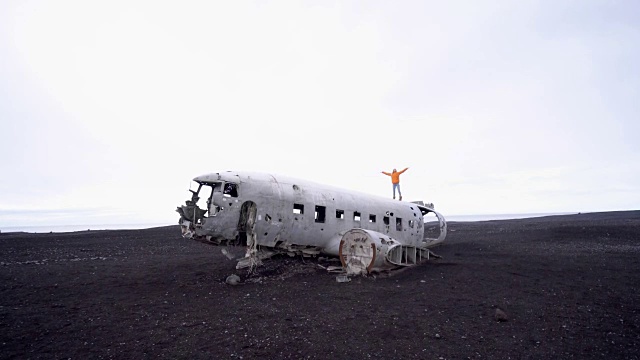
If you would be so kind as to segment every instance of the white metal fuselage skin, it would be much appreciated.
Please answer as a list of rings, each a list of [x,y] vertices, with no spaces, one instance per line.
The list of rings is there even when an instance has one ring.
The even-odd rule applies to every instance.
[[[221,172],[199,176],[193,179],[200,185],[192,200],[204,206],[198,207],[182,206],[180,222],[184,236],[216,244],[235,243],[249,231],[257,246],[297,253],[338,255],[341,237],[347,231],[353,229],[366,229],[385,235],[404,245],[425,248],[442,242],[446,234],[446,224],[443,217],[432,209],[421,204],[399,201],[296,179],[268,174],[243,172]],[[424,215],[430,212],[434,213],[440,222],[440,237],[432,239],[424,239]],[[201,195],[209,193],[201,190],[210,186],[212,190],[205,200]]]

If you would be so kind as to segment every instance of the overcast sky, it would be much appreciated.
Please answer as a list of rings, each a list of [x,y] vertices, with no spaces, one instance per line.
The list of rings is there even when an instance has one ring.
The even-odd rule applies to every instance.
[[[226,170],[266,171],[391,197],[390,179],[379,172],[411,167],[401,178],[404,199],[432,202],[443,215],[606,211],[640,209],[640,2],[634,0],[450,1],[49,1],[3,0],[0,7],[0,226],[125,223],[178,223],[175,208],[187,199],[190,180],[197,175]]]

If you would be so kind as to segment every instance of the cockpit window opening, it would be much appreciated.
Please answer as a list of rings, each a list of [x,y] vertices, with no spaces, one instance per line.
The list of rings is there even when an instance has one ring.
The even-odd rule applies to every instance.
[[[376,221],[376,215],[374,214],[370,214],[369,217],[369,222],[371,223],[375,223]]]
[[[389,219],[391,219],[387,216],[384,216],[383,219],[383,221],[385,225],[389,225]]]
[[[237,184],[233,183],[227,182],[224,186],[223,196],[228,197],[238,197]]]
[[[202,186],[202,184],[198,182],[192,180],[190,183],[189,190],[192,193],[198,193],[200,189]]]
[[[294,202],[293,207],[293,214],[304,214],[304,205],[302,204],[295,204]]]
[[[194,185],[190,186],[190,190],[189,190],[192,194],[191,200],[188,200],[183,210],[184,217],[192,221],[196,224],[201,224],[206,216],[210,216],[209,209],[209,205],[211,201],[212,193],[212,184],[204,183],[197,183],[197,190],[191,189]]]
[[[414,228],[415,221],[413,220],[409,220],[408,223],[410,228]]]
[[[223,190],[223,182],[213,182],[211,183],[204,183],[200,184],[205,187],[202,190],[206,188],[210,188],[206,192],[211,194],[207,198],[206,207],[202,207],[207,209],[208,213],[207,216],[215,216],[224,209],[220,206],[214,204],[214,197],[220,196],[220,194]]]
[[[353,218],[354,221],[360,221],[361,217],[361,213],[357,211],[354,211]]]
[[[398,231],[402,231],[403,229],[402,222],[402,218],[398,218],[400,217],[396,218],[396,230]]]
[[[324,223],[325,221],[326,211],[326,207],[324,206],[320,206],[316,205],[315,208],[315,222],[318,223]]]
[[[340,210],[338,208],[336,211],[336,218],[339,219],[344,219],[344,210]]]
[[[213,191],[211,184],[205,183],[201,183],[198,190],[192,198],[200,207],[206,208],[205,203],[206,201],[206,203],[210,202],[212,193]]]

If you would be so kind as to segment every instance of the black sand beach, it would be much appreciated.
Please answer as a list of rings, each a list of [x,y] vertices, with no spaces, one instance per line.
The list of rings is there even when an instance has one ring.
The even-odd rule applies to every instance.
[[[258,276],[248,277],[220,252],[220,248],[181,238],[178,226],[139,230],[117,230],[43,234],[0,233],[0,359],[128,359],[137,358],[242,359],[267,358],[284,359],[640,359],[640,210],[468,223],[450,223],[446,242],[433,250],[442,258],[386,276],[354,277],[350,283],[336,283],[336,276],[321,269],[315,261],[286,258],[268,259]],[[225,285],[226,276],[236,273],[244,280],[238,286]]]

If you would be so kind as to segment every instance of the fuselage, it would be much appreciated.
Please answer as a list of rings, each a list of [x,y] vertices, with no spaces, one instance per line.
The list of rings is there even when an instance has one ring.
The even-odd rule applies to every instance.
[[[402,244],[419,247],[433,245],[444,240],[446,224],[440,214],[421,204],[393,200],[377,196],[320,184],[309,181],[270,174],[228,171],[199,176],[193,179],[198,185],[198,189],[194,191],[192,201],[178,209],[182,216],[180,222],[183,227],[183,234],[214,243],[232,243],[250,236],[260,247],[316,252],[337,255],[340,238],[346,231],[356,228],[370,230],[389,236]],[[434,212],[440,221],[441,235],[438,239],[424,239],[424,214]]]

